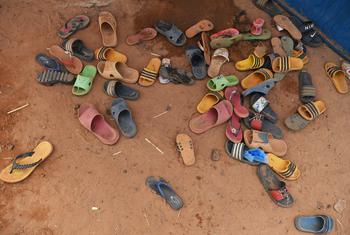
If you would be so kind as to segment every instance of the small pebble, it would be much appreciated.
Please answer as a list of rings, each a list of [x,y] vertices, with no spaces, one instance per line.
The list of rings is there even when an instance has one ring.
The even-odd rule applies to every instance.
[[[91,207],[92,212],[93,211],[96,211],[100,208],[96,207]]]
[[[334,210],[341,214],[344,210],[346,207],[346,200],[342,199],[339,199],[334,205]]]
[[[220,150],[216,149],[213,149],[212,151],[211,158],[213,161],[217,161],[220,160],[221,156],[221,154]]]

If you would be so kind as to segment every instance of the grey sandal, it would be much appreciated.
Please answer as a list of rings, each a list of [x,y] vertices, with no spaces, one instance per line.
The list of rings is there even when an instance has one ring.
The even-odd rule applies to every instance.
[[[313,101],[315,101],[314,100],[316,96],[316,90],[312,82],[311,75],[305,71],[301,71],[299,74],[299,97],[301,102],[303,103],[307,103]]]
[[[135,123],[133,119],[130,111],[126,102],[123,98],[118,98],[112,101],[111,113],[123,135],[129,138],[131,138],[135,136],[137,132],[136,124]]]
[[[186,37],[184,33],[173,24],[162,20],[156,22],[155,27],[156,31],[158,32],[167,38],[169,42],[176,46],[183,46],[186,42]]]

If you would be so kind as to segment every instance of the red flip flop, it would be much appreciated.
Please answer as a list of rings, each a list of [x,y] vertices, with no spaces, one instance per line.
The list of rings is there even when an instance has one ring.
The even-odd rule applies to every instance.
[[[82,104],[79,109],[78,112],[78,118],[80,122],[84,127],[90,131],[103,143],[108,145],[112,145],[116,143],[118,141],[119,137],[119,132],[118,132],[113,128],[105,121],[103,116],[99,113],[93,105],[89,104]]]
[[[212,40],[217,38],[221,36],[233,37],[239,35],[239,31],[235,28],[228,28],[211,35],[210,38]]]
[[[239,143],[242,141],[243,135],[240,122],[240,119],[234,112],[231,119],[228,123],[226,129],[226,135],[229,140],[235,143]]]
[[[233,86],[232,86],[225,88],[225,98],[231,102],[233,106],[234,112],[239,118],[245,118],[249,116],[249,110],[242,105],[241,100],[241,95],[237,87]]]
[[[189,123],[189,128],[190,126],[191,131],[198,134],[203,133],[212,128],[219,125],[224,123],[229,120],[233,113],[233,108],[231,102],[226,100],[224,100],[210,108],[207,112],[197,116],[191,119]]]

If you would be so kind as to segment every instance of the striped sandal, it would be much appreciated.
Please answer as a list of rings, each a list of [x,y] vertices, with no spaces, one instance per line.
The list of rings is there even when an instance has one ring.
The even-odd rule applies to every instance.
[[[118,62],[125,63],[127,62],[127,58],[126,55],[123,54],[110,47],[102,47],[95,50],[95,56],[97,60],[106,61]]]
[[[37,81],[42,84],[45,85],[50,86],[59,83],[70,85],[74,83],[75,79],[75,77],[74,75],[67,72],[63,72],[52,70],[46,70],[42,72],[37,76]]]
[[[304,64],[302,59],[293,57],[286,56],[284,57],[277,57],[273,60],[272,64],[272,68],[274,72],[287,72],[291,71],[300,70],[303,68]]]
[[[273,73],[268,69],[264,68],[261,68],[253,72],[241,80],[241,85],[243,89],[248,89],[253,87],[273,77]]]
[[[161,64],[161,60],[158,58],[152,58],[149,62],[147,66],[142,71],[139,78],[138,83],[139,85],[147,87],[153,85],[157,79]]]
[[[299,178],[301,173],[300,172],[298,168],[294,163],[289,160],[282,159],[273,154],[269,153],[270,154],[267,154],[268,161],[268,165],[280,176],[284,179],[289,180],[295,180]]]
[[[324,67],[327,75],[332,82],[338,92],[344,94],[348,92],[348,86],[345,77],[345,73],[337,66],[333,63],[326,63]]]
[[[250,54],[248,58],[247,59],[236,62],[235,66],[237,70],[241,71],[245,71],[250,70],[257,69],[263,66],[265,61],[265,59],[264,58],[260,58],[253,54]]]
[[[250,165],[256,166],[260,164],[259,162],[254,162],[256,161],[251,162],[247,160],[243,157],[245,150],[246,152],[249,148],[243,143],[233,143],[232,141],[228,140],[227,140],[225,144],[225,148],[226,152],[230,158],[246,163]]]
[[[308,72],[304,71],[301,71],[299,74],[299,98],[302,103],[307,103],[313,101],[315,101],[314,100],[316,96],[316,89],[312,82],[311,76]]]
[[[130,100],[135,100],[139,98],[139,92],[136,90],[130,87],[123,84],[122,82],[113,80],[109,80],[104,83],[103,89],[106,95],[116,98],[117,97],[119,97]]]
[[[304,65],[308,63],[309,61],[309,59],[305,52],[302,50],[293,50],[292,53],[292,57],[294,57],[302,59]]]

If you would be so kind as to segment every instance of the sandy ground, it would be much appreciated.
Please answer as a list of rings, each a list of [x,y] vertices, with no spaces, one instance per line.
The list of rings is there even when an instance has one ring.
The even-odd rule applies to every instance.
[[[15,234],[183,234],[299,234],[293,223],[294,216],[302,214],[331,214],[337,221],[335,234],[350,234],[350,213],[347,207],[341,216],[333,210],[333,205],[339,198],[350,202],[349,157],[349,95],[338,95],[323,71],[324,61],[339,61],[338,56],[325,46],[307,51],[311,62],[307,66],[317,88],[318,98],[327,102],[328,111],[303,131],[294,134],[283,127],[283,120],[294,111],[298,105],[297,73],[291,73],[273,89],[269,96],[273,107],[280,116],[279,124],[283,129],[289,147],[287,157],[298,165],[303,175],[297,182],[287,182],[289,190],[296,200],[295,205],[288,209],[280,208],[273,204],[265,192],[256,175],[256,168],[229,159],[224,152],[224,125],[200,135],[192,134],[188,128],[188,121],[195,112],[197,103],[206,91],[205,82],[198,82],[192,87],[156,84],[149,88],[138,87],[142,97],[137,101],[129,103],[140,131],[135,139],[121,138],[117,145],[110,147],[102,144],[79,124],[74,109],[75,105],[87,102],[95,104],[104,115],[113,100],[102,93],[103,78],[97,77],[90,93],[84,97],[73,97],[70,87],[61,85],[46,87],[36,83],[35,76],[42,69],[34,62],[34,56],[40,52],[45,52],[48,46],[62,43],[56,34],[58,28],[70,17],[83,13],[91,17],[91,26],[75,35],[93,49],[101,46],[97,20],[99,10],[109,10],[117,16],[119,42],[117,49],[127,54],[130,66],[141,70],[151,57],[150,51],[171,57],[175,66],[189,68],[184,55],[184,48],[174,48],[160,36],[154,40],[134,47],[127,46],[124,42],[127,35],[152,24],[158,19],[171,20],[183,30],[204,17],[214,21],[217,30],[230,26],[232,17],[238,8],[245,9],[251,19],[263,17],[271,29],[271,18],[245,0],[199,1],[171,1],[115,0],[109,7],[95,8],[83,8],[78,6],[81,2],[22,0],[0,1],[0,142],[1,146],[0,167],[8,166],[13,156],[30,150],[42,139],[50,140],[55,146],[55,152],[24,182],[12,185],[0,183],[0,234],[8,235]],[[143,184],[148,175],[164,176],[172,184],[186,202],[180,213],[173,211]],[[179,158],[174,145],[175,135],[181,132],[189,133],[194,139],[197,161],[193,167],[184,167]],[[243,42],[231,48],[231,59],[235,61],[247,57],[254,47],[254,43]],[[214,162],[209,159],[212,148],[220,148],[223,154],[220,161]],[[235,73],[240,79],[246,74],[236,72],[231,62],[224,66],[224,73]],[[6,112],[27,102],[31,104],[28,108],[7,116]],[[164,151],[163,156],[144,140],[146,136]],[[159,118],[152,120],[152,116],[164,111],[169,104],[172,111]],[[113,158],[112,153],[123,151]],[[107,115],[107,120],[113,125],[113,121]],[[274,29],[273,35],[280,35]],[[95,212],[91,207],[99,207]]]

